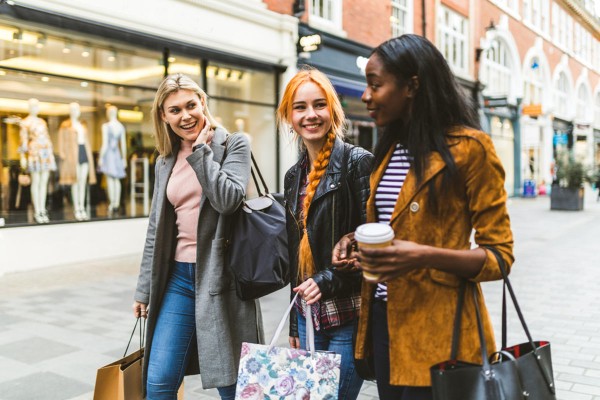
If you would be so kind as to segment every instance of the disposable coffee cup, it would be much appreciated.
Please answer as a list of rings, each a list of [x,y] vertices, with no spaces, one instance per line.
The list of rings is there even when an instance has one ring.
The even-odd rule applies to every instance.
[[[367,223],[359,226],[356,229],[354,237],[358,244],[359,248],[382,248],[390,245],[395,236],[393,229],[388,224],[376,223]],[[368,280],[377,280],[379,275],[370,273],[363,270],[363,276]],[[361,265],[371,266],[362,261]]]

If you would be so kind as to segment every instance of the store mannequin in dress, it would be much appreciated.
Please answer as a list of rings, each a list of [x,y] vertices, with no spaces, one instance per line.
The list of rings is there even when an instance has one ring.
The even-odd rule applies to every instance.
[[[70,118],[66,120],[60,125],[59,134],[59,153],[62,160],[59,183],[63,185],[71,185],[71,192],[75,218],[76,220],[80,221],[89,219],[85,204],[87,189],[87,184],[96,184],[96,178],[93,159],[90,145],[88,132],[86,123],[79,120],[81,113],[79,103],[70,103],[69,108],[70,114]]]
[[[106,177],[109,203],[108,208],[109,217],[118,212],[120,204],[121,194],[121,184],[120,179],[123,179],[126,175],[125,169],[127,164],[126,159],[126,153],[127,155],[125,128],[123,124],[117,120],[118,110],[114,105],[107,108],[107,115],[108,121],[102,125],[102,136],[103,140],[99,158],[99,167]]]
[[[38,117],[39,109],[39,100],[32,98],[28,100],[29,110],[29,115],[20,122],[21,154],[21,168],[28,171],[31,176],[31,195],[34,212],[34,218],[37,223],[49,223],[49,217],[46,208],[46,200],[50,171],[56,171],[56,164],[53,152],[53,147],[48,132],[48,128],[46,122],[42,119]]]

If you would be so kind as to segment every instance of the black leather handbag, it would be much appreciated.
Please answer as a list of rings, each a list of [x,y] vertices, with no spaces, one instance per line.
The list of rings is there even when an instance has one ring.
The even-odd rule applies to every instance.
[[[502,350],[493,354],[488,358],[486,352],[486,346],[481,316],[478,303],[478,292],[476,287],[472,286],[473,298],[474,298],[483,364],[481,365],[460,361],[456,358],[458,347],[462,311],[464,300],[467,283],[461,283],[455,318],[450,360],[432,366],[430,370],[434,400],[556,400],[549,341],[534,342],[522,314],[506,272],[504,262],[495,249],[489,248],[497,258],[504,280],[504,289],[508,288],[511,298],[529,342],[510,347],[506,346],[507,319],[506,314],[506,296],[503,295]]]
[[[241,300],[249,300],[256,299],[271,293],[284,287],[289,283],[289,259],[287,245],[287,238],[285,209],[275,194],[271,194],[252,154],[252,176],[258,192],[259,196],[252,199],[243,201],[239,208],[231,217],[229,223],[229,232],[226,250],[226,262],[235,279],[236,293]],[[262,191],[256,176],[257,174],[262,184]]]

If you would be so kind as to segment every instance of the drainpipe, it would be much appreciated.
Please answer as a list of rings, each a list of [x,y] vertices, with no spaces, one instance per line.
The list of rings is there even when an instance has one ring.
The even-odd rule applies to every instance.
[[[422,36],[426,38],[427,37],[426,30],[427,23],[426,22],[426,0],[422,0],[421,2],[422,8]]]

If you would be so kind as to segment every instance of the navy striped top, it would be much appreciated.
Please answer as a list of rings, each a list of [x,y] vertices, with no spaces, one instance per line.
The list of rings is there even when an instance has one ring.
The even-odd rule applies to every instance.
[[[375,197],[375,205],[379,223],[389,224],[400,192],[405,180],[410,167],[411,161],[407,150],[402,145],[398,143],[387,166],[383,176],[376,190]],[[379,283],[375,293],[375,298],[387,301],[387,285],[384,283]]]

